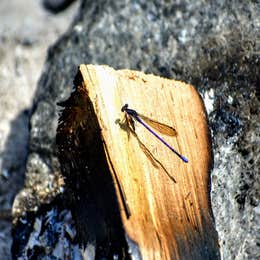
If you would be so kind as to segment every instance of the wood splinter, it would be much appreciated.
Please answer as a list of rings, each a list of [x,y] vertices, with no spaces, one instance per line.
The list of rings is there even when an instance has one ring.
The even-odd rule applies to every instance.
[[[97,253],[100,243],[104,247],[109,247],[110,253],[122,256],[126,253],[133,257],[137,245],[139,257],[143,259],[219,259],[216,230],[215,232],[210,205],[209,174],[211,166],[211,148],[206,114],[201,98],[193,87],[181,82],[129,70],[115,70],[107,66],[81,65],[75,81],[75,90],[67,101],[59,103],[65,107],[61,115],[57,135],[60,162],[67,186],[74,198],[81,198],[71,200],[76,218],[76,223],[82,239],[87,244],[94,239]],[[126,247],[118,242],[120,236],[125,243]],[[104,246],[106,240],[111,241]],[[150,123],[144,123],[150,118]]]

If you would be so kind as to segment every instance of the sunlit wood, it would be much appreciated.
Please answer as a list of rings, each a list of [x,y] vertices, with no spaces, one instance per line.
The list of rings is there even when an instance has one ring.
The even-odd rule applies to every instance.
[[[130,70],[115,70],[107,66],[81,65],[79,69],[83,79],[83,88],[93,109],[99,125],[106,155],[117,192],[123,225],[127,236],[137,244],[143,259],[205,259],[202,257],[212,256],[216,250],[216,234],[214,230],[210,206],[209,175],[211,164],[211,151],[207,119],[202,101],[196,90],[192,86],[179,81],[171,80]],[[164,139],[181,154],[188,158],[189,162],[185,163],[150,133],[141,124],[135,124],[134,131],[129,128],[125,115],[121,110],[122,106],[126,103],[142,115],[168,126],[176,131],[172,136],[161,134]]]

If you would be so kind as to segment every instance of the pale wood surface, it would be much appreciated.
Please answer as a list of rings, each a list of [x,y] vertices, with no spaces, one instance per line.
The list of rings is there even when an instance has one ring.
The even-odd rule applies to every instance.
[[[210,237],[214,232],[209,199],[209,173],[211,161],[211,151],[206,117],[204,107],[200,97],[193,87],[182,82],[166,79],[152,75],[147,75],[141,72],[126,70],[115,70],[107,66],[80,65],[80,69],[87,92],[97,117],[106,154],[115,183],[120,203],[122,221],[128,237],[138,245],[143,259],[194,259],[200,256],[201,247],[214,247],[215,237]],[[120,126],[125,120],[125,114],[121,112],[121,108],[127,102],[131,108],[150,118],[175,128],[177,132],[177,137],[161,136],[180,153],[188,158],[189,162],[185,163],[147,131],[144,127],[136,122],[135,135]],[[116,182],[115,175],[118,178],[125,196],[131,215],[127,217]],[[152,163],[141,147],[140,142],[149,150],[158,163]],[[175,182],[167,176],[165,170],[174,178]]]

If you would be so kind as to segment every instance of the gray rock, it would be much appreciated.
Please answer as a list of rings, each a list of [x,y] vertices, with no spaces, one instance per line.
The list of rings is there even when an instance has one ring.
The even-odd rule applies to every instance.
[[[30,149],[27,165],[32,165],[32,160],[37,160],[47,166],[37,168],[40,174],[48,168],[49,173],[55,180],[59,180],[59,169],[56,156],[55,137],[59,109],[56,105],[57,102],[68,98],[73,86],[72,82],[77,70],[77,66],[82,63],[106,64],[116,68],[126,68],[139,70],[192,83],[200,92],[205,102],[209,116],[209,123],[212,133],[215,165],[212,174],[212,206],[219,238],[221,257],[225,259],[257,259],[260,253],[259,246],[259,170],[260,166],[259,153],[260,142],[259,135],[259,39],[258,41],[260,8],[259,3],[253,1],[244,3],[225,1],[206,2],[202,1],[152,1],[100,1],[82,1],[78,16],[67,33],[54,45],[49,49],[48,56],[34,99],[34,106],[31,118]],[[60,185],[54,185],[43,195],[44,191],[32,192],[33,188],[27,185],[26,192],[34,195],[34,204],[38,207],[45,202],[45,198],[55,197],[60,189]],[[30,204],[25,201],[21,204],[19,195],[16,199],[16,212],[28,211]],[[34,167],[27,167],[26,177],[30,179],[30,175],[35,174]]]
[[[2,0],[0,6],[0,114],[0,220],[0,258],[6,260],[11,259],[11,248],[12,238],[11,234],[12,224],[11,211],[14,199],[16,195],[23,186],[26,166],[26,162],[29,150],[29,125],[31,105],[38,79],[39,79],[44,62],[47,48],[51,44],[65,31],[73,16],[77,7],[77,2],[73,5],[65,12],[57,16],[52,15],[46,12],[42,7],[40,1],[31,0],[27,0],[26,4],[22,1],[16,1]]]

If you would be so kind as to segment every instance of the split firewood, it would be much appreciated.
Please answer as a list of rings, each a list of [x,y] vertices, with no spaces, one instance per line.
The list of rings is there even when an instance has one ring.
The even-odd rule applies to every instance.
[[[206,113],[200,96],[192,86],[179,81],[171,80],[130,70],[115,70],[107,66],[81,65],[74,82],[75,90],[68,100],[59,104],[64,107],[57,132],[57,141],[61,166],[71,203],[75,216],[80,238],[85,246],[93,243],[96,247],[96,255],[116,254],[123,259],[127,254],[145,259],[218,259],[217,235],[214,226],[210,202],[210,170],[212,165],[210,138]]]

